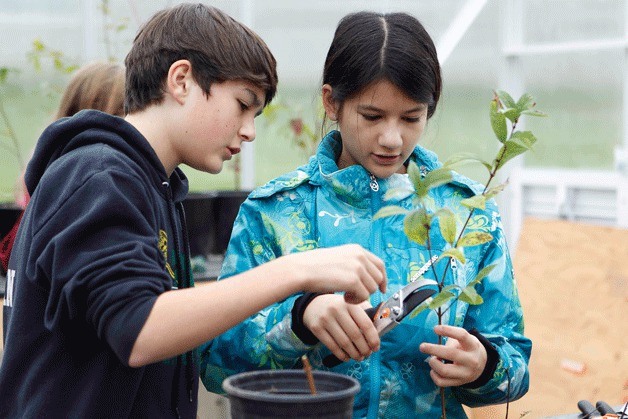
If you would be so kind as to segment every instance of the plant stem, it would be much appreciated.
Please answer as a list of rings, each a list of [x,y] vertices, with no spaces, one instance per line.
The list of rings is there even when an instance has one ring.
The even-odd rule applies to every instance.
[[[311,393],[312,394],[317,394],[317,393],[312,372],[312,368],[310,363],[306,355],[304,355],[301,357],[303,364],[303,368],[305,372]]]
[[[7,114],[6,113],[2,100],[0,98],[0,113],[8,131],[8,135],[11,139],[13,143],[14,151],[15,155],[17,159],[20,170],[23,171],[25,167],[25,163],[20,151],[19,142],[15,133],[13,129]]]
[[[441,419],[446,419],[445,389],[443,387],[439,387],[440,398],[441,404]],[[444,282],[445,278],[446,270],[444,275],[442,276],[442,280],[438,280],[438,276],[436,271],[435,264],[432,264],[431,267],[434,276],[437,280],[438,287],[440,293],[444,286]],[[430,233],[431,226],[427,226],[427,246],[429,259],[431,260],[432,256],[432,249],[429,231]],[[438,325],[442,325],[443,313],[440,306],[437,309]],[[441,335],[438,335],[438,344],[442,346],[443,340]]]
[[[505,146],[501,154],[496,160],[493,170],[489,172],[489,177],[483,190],[482,194],[486,193],[497,172],[497,168],[502,157],[505,154],[506,148]],[[438,284],[439,292],[444,288],[444,283],[447,271],[451,263],[451,257],[447,262],[440,281],[439,279],[434,265],[431,267]],[[465,231],[476,208],[471,208],[468,216],[459,234],[454,243],[454,247],[458,247],[457,246]],[[446,409],[445,388],[441,387],[439,388],[441,404],[441,419],[447,419]],[[438,325],[442,325],[442,319],[445,313],[450,309],[453,304],[453,302],[444,312],[441,306],[437,308]],[[431,226],[427,226],[427,245],[429,257],[432,258],[432,250],[429,231]],[[438,344],[442,346],[442,336],[438,335]],[[515,122],[511,131],[511,134],[515,130],[516,122]]]

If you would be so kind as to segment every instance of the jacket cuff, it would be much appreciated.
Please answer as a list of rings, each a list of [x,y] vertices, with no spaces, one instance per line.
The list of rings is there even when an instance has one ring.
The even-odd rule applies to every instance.
[[[474,381],[461,386],[462,388],[473,389],[481,387],[486,384],[492,379],[499,361],[499,355],[495,347],[482,335],[479,332],[475,327],[468,332],[476,337],[485,348],[487,353],[487,361],[484,369],[481,375]]]
[[[295,300],[292,312],[292,322],[291,327],[294,334],[304,343],[308,345],[314,345],[320,341],[303,323],[303,316],[306,309],[309,304],[313,299],[322,294],[318,293],[311,293],[309,292],[302,295]]]

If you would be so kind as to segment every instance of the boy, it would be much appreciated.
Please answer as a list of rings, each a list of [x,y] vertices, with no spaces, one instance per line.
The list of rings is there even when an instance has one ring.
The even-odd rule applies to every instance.
[[[275,301],[300,291],[323,292],[346,291],[347,301],[358,302],[387,283],[382,261],[359,246],[342,246],[281,257],[229,281],[193,289],[181,202],[187,193],[187,180],[177,166],[182,163],[210,173],[219,173],[223,163],[239,151],[241,142],[255,139],[254,119],[276,94],[276,62],[265,44],[256,34],[217,9],[200,4],[182,4],[155,14],[138,33],[126,60],[125,120],[90,109],[52,124],[42,134],[28,168],[25,180],[31,197],[11,256],[4,310],[5,350],[0,370],[0,417],[196,417],[198,372],[195,348]],[[274,286],[281,277],[281,287]]]

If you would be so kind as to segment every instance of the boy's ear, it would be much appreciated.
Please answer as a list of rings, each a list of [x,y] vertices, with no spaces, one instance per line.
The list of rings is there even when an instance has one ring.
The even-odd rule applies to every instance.
[[[332,93],[332,87],[328,84],[324,84],[322,87],[322,100],[325,111],[328,118],[333,121],[337,121],[338,117],[338,107],[336,102],[333,98]]]
[[[191,63],[187,60],[178,60],[171,64],[167,77],[166,84],[166,90],[178,103],[182,104],[189,93],[194,81],[192,74],[192,68]]]

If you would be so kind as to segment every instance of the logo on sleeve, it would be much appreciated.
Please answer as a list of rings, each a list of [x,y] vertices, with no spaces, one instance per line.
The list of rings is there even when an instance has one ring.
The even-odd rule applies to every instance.
[[[11,307],[13,306],[14,288],[15,270],[11,269],[8,269],[7,274],[7,280],[6,284],[5,297],[3,305],[6,306]]]
[[[166,231],[159,229],[159,240],[158,244],[159,250],[164,258],[166,270],[167,270],[172,279],[174,279],[175,275],[169,263],[168,258],[168,240]]]

